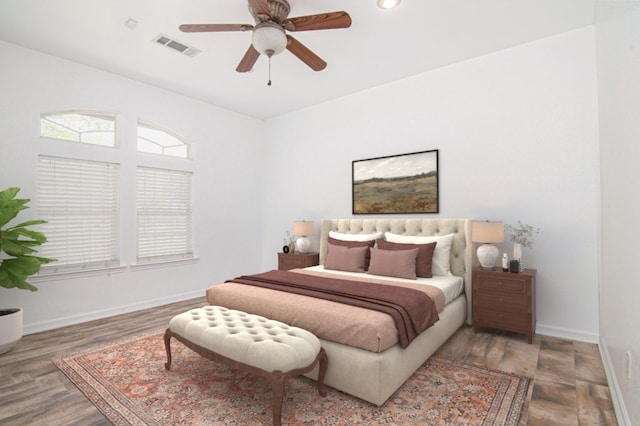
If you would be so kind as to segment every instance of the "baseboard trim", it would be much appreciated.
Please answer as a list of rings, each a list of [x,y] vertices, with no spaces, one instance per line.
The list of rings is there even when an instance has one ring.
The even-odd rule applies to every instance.
[[[120,306],[103,310],[93,311],[61,318],[53,320],[30,324],[23,325],[23,335],[27,335],[59,328],[104,318],[116,315],[154,307],[196,298],[203,297],[203,292],[199,290],[191,292],[179,294],[166,297],[147,300],[143,302]]]
[[[599,344],[599,348],[611,396],[612,401],[619,426],[631,426],[632,424],[618,383],[605,340],[601,336]]]
[[[583,331],[577,330],[558,327],[550,326],[538,323],[536,327],[536,333],[543,335],[568,339],[578,341],[597,344],[599,343],[599,335],[592,333],[587,333]]]

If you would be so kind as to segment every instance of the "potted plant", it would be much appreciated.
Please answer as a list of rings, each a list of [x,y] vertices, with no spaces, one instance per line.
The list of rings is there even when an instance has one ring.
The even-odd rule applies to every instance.
[[[35,248],[47,241],[46,236],[41,232],[29,229],[30,226],[46,223],[42,220],[32,220],[3,228],[17,216],[20,211],[28,208],[27,204],[31,199],[15,199],[20,189],[13,187],[0,192],[0,286],[6,288],[15,288],[34,291],[38,289],[27,282],[28,278],[39,271],[41,265],[55,260],[34,255]],[[17,343],[22,336],[22,308],[0,308],[0,354],[7,352]]]

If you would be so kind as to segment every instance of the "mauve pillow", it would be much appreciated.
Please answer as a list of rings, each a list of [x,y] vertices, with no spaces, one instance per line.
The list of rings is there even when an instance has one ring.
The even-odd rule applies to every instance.
[[[450,268],[450,260],[454,234],[452,233],[442,236],[410,236],[395,234],[389,232],[385,232],[385,240],[396,243],[413,244],[424,244],[433,242],[437,243],[433,256],[432,265],[432,269],[433,275],[441,275],[448,276],[452,275]]]
[[[416,279],[416,258],[419,250],[418,248],[407,250],[392,250],[370,249],[371,255],[371,259],[368,274],[389,276],[394,277],[410,279]]]
[[[416,273],[417,277],[431,278],[433,276],[432,271],[432,261],[435,248],[437,243],[435,242],[424,244],[395,243],[380,239],[376,241],[378,249],[389,250],[408,250],[417,248],[419,251],[416,260]]]
[[[332,238],[330,235],[327,240],[329,245],[333,245],[349,247],[373,247],[376,241],[375,239],[371,240],[363,241],[339,240],[341,239]],[[364,267],[365,271],[369,268],[370,256],[368,250],[365,255],[365,263]]]
[[[326,269],[330,269],[351,272],[365,272],[365,258],[371,249],[367,246],[363,247],[351,247],[329,244],[325,261],[324,266]]]

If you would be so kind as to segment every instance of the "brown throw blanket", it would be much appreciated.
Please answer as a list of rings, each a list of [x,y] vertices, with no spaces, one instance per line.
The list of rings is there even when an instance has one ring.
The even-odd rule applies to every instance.
[[[274,270],[259,274],[239,277],[229,281],[243,284],[256,286],[323,299],[374,310],[386,313],[394,319],[399,335],[400,344],[405,349],[415,337],[439,320],[434,301],[426,294],[414,289],[398,287],[333,278],[313,276],[278,270]]]

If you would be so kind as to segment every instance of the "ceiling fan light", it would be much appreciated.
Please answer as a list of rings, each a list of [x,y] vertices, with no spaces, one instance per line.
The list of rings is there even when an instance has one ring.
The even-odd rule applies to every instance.
[[[286,48],[287,40],[284,30],[278,25],[267,22],[256,25],[254,29],[252,39],[252,43],[254,47],[259,53],[269,55],[276,55],[282,52]]]
[[[379,8],[386,9],[391,9],[397,7],[401,2],[401,0],[377,0],[377,4]]]

